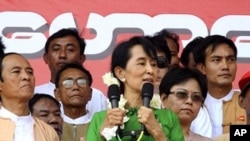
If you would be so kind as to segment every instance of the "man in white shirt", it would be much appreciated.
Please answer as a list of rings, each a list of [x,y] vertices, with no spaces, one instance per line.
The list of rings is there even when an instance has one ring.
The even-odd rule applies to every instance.
[[[235,78],[236,73],[237,69],[237,49],[235,45],[232,40],[226,37],[219,35],[211,35],[207,36],[201,44],[199,54],[200,58],[198,60],[197,65],[200,65],[200,69],[207,78],[208,86],[208,92],[207,96],[205,100],[205,105],[209,113],[213,130],[212,137],[216,137],[224,133],[229,133],[229,128],[231,124],[246,124],[246,118],[244,109],[241,108],[238,103],[239,97],[239,92],[233,90],[232,84]]]
[[[59,69],[66,65],[64,64],[76,62],[77,63],[83,64],[85,60],[84,50],[86,45],[84,39],[80,37],[78,32],[76,29],[68,28],[66,29],[62,29],[58,31],[49,37],[45,45],[45,54],[44,52],[43,58],[45,62],[48,66],[50,70],[50,77],[51,75],[50,82],[49,82],[36,87],[35,89],[35,93],[46,93],[51,95],[55,97],[54,93],[55,85],[55,76]],[[94,113],[95,113],[102,110],[106,110],[107,108],[107,99],[105,95],[99,90],[92,88],[93,89],[92,93],[92,97],[90,101],[88,103],[86,107],[92,117]]]
[[[32,117],[28,106],[28,102],[32,97],[34,93],[35,81],[33,70],[30,64],[24,57],[19,54],[15,53],[8,53],[1,56],[0,61],[0,95],[2,104],[0,110],[0,140],[3,141],[39,141],[59,141],[58,135],[53,128],[42,121],[34,117]]]
[[[239,98],[239,102],[238,100],[240,107],[241,107],[245,110],[246,114],[246,124],[249,125],[250,125],[250,113],[249,115],[250,111],[250,71],[247,72],[243,75],[242,76],[238,83],[238,85],[240,89],[241,92]],[[231,134],[227,133],[225,134],[224,134],[216,138],[215,137],[215,141],[229,141],[234,139],[230,139],[230,135]]]

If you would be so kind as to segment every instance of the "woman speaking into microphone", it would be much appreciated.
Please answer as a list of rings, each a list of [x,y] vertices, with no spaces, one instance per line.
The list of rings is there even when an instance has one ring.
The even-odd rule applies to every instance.
[[[102,111],[95,114],[90,123],[87,134],[86,141],[100,141],[104,140],[113,141],[184,141],[182,130],[177,115],[171,111],[164,109],[157,109],[153,107],[153,103],[151,99],[153,95],[153,85],[156,79],[157,73],[156,49],[150,41],[143,36],[135,36],[128,40],[120,43],[113,51],[111,63],[111,71],[113,75],[120,83],[119,91],[113,91],[110,93],[119,93],[109,96],[110,101],[112,101],[112,107],[106,111]],[[114,106],[117,100],[119,106]]]

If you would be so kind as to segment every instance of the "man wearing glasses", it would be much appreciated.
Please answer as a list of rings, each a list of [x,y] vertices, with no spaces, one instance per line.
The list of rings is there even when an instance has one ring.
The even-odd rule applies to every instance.
[[[92,81],[92,77],[89,71],[82,67],[82,65],[78,64],[67,64],[58,71],[55,78],[55,85],[56,87],[54,92],[57,99],[57,100],[61,101],[63,107],[64,113],[63,121],[64,120],[63,126],[62,141],[84,141],[86,136],[87,131],[91,118],[90,114],[86,108],[86,105],[91,98],[92,89],[91,87]]]
[[[85,39],[81,38],[81,37],[77,29],[73,28],[64,28],[60,30],[51,35],[47,40],[45,44],[44,52],[43,57],[44,62],[47,64],[50,71],[50,81],[47,83],[39,85],[35,87],[35,93],[45,93],[50,95],[54,97],[55,81],[55,76],[59,69],[63,67],[66,64],[75,62],[78,63],[84,64],[86,57],[84,53],[85,51],[86,46]],[[107,108],[107,99],[105,95],[99,90],[93,87],[92,88],[92,99],[88,102],[87,107],[87,108],[91,115],[91,117],[97,112],[104,110]],[[61,112],[64,113],[64,111]]]

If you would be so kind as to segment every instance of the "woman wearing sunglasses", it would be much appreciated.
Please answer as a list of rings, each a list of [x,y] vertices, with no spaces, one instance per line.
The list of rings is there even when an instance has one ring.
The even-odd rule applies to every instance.
[[[160,92],[162,103],[163,108],[170,109],[175,112],[178,116],[183,132],[185,139],[185,141],[212,141],[212,139],[202,136],[191,131],[190,128],[192,122],[196,117],[201,107],[202,107],[207,94],[207,86],[205,78],[200,72],[187,68],[176,67],[169,69],[168,73],[164,76],[160,85]]]

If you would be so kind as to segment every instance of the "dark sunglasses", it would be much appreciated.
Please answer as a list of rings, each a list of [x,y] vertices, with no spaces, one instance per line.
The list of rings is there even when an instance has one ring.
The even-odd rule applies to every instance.
[[[157,57],[157,67],[160,68],[165,68],[169,66],[169,63],[166,58],[162,57]]]
[[[191,94],[191,92],[184,90],[176,90],[172,92],[169,93],[171,94],[175,94],[176,97],[182,100],[184,100],[188,99],[189,95],[190,92]],[[200,93],[196,92],[193,92],[191,95],[191,97],[192,101],[201,103],[202,101],[203,103],[204,98],[203,97]]]

